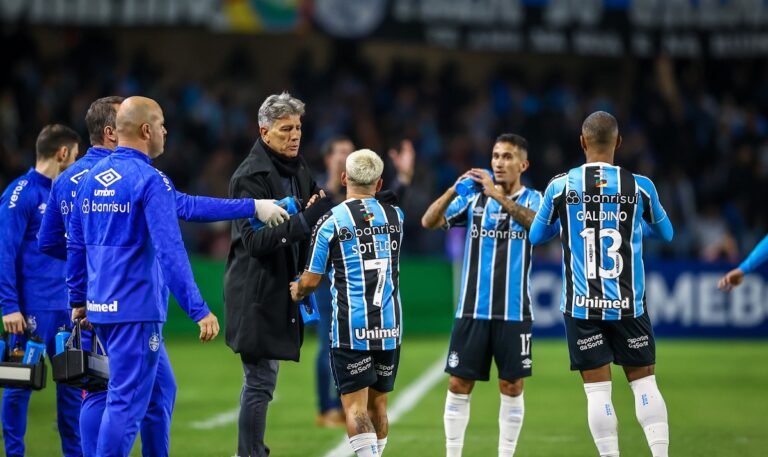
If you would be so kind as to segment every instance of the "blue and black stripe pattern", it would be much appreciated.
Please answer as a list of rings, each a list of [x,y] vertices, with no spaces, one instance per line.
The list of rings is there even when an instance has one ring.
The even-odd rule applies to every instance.
[[[537,216],[538,221],[551,225],[560,219],[562,230],[564,288],[561,297],[561,310],[574,318],[604,320],[641,317],[645,309],[645,284],[642,251],[642,223],[655,224],[667,217],[661,205],[654,185],[647,177],[636,175],[620,167],[604,163],[589,163],[552,178],[545,192],[542,206]]]
[[[329,272],[332,300],[331,347],[358,350],[388,350],[397,348],[401,341],[402,329],[401,316],[402,312],[399,288],[399,260],[402,241],[404,215],[400,208],[370,198],[366,199],[350,199],[336,206],[317,223],[313,235],[307,271],[318,274]]]
[[[479,193],[464,197],[459,195],[451,202],[445,216],[448,227],[467,225],[467,231],[460,292],[456,318],[469,318],[485,320],[530,321],[533,317],[530,300],[529,279],[532,246],[528,238],[528,231],[510,216],[498,201]],[[539,192],[524,187],[510,198],[533,211],[538,210],[542,197]]]

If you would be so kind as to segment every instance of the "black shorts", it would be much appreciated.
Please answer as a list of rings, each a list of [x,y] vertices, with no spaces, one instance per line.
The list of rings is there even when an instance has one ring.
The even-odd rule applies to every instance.
[[[389,392],[393,390],[399,363],[400,346],[393,350],[366,351],[337,348],[331,348],[330,357],[332,372],[338,391],[342,394],[348,394],[369,387],[380,392]]]
[[[445,371],[452,375],[469,380],[484,381],[489,380],[491,359],[495,359],[500,379],[511,381],[531,376],[532,372],[531,332],[532,322],[526,321],[480,320],[469,318],[457,318],[454,323]]]
[[[571,362],[571,370],[591,370],[613,362],[619,365],[633,367],[641,367],[655,364],[655,341],[648,313],[636,318],[625,318],[620,320],[612,321],[577,319],[564,314],[566,332]]]

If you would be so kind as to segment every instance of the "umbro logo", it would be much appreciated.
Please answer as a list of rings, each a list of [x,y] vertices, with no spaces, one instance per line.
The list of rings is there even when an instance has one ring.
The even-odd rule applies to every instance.
[[[99,183],[106,187],[110,186],[122,178],[122,176],[113,169],[111,167],[110,169],[96,175],[95,178]]]
[[[90,170],[86,169],[70,177],[70,181],[74,183],[75,184],[79,184],[79,183],[82,178],[82,177]]]
[[[581,203],[581,199],[577,191],[573,190],[570,190],[567,195],[566,198],[566,203],[569,205],[577,205]]]
[[[532,364],[532,360],[529,358],[524,358],[526,359],[522,360],[523,369],[527,369],[531,368]]]

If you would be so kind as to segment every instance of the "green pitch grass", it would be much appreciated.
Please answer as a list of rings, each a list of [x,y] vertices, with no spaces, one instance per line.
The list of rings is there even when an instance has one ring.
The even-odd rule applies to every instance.
[[[765,418],[768,411],[768,342],[738,341],[691,341],[663,340],[658,343],[658,382],[668,404],[671,432],[671,455],[679,456],[763,456],[768,448],[768,429]],[[236,415],[242,375],[238,359],[219,341],[204,346],[192,340],[171,337],[167,343],[179,387],[171,439],[171,456],[229,457],[236,453]],[[568,357],[564,340],[540,340],[534,342],[534,377],[525,382],[526,416],[518,448],[520,456],[596,456],[587,425],[585,397],[578,375],[568,371]],[[276,397],[269,410],[267,441],[275,456],[322,456],[340,442],[344,433],[338,429],[315,428],[314,362],[315,338],[309,334],[302,363],[282,363]],[[443,378],[427,392],[418,404],[391,427],[387,456],[443,456],[442,414],[447,378]],[[472,398],[470,423],[465,444],[464,456],[494,456],[497,444],[498,387],[492,382],[478,384]],[[43,391],[33,394],[26,441],[29,457],[48,457],[61,455],[55,427],[54,394],[53,383]],[[642,432],[635,418],[631,393],[620,369],[614,369],[614,403],[619,419],[622,456],[649,456]],[[444,354],[448,338],[413,338],[406,338],[394,397]],[[131,455],[140,456],[138,444]]]

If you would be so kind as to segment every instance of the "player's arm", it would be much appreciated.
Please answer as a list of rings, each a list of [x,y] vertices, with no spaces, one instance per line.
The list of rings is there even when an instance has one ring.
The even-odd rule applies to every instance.
[[[72,206],[68,224],[66,269],[66,281],[69,292],[69,302],[72,309],[72,319],[85,317],[87,285],[87,262],[85,244],[82,226],[82,219],[81,204],[78,198]]]
[[[310,227],[314,226],[321,217],[332,208],[333,204],[329,198],[325,197],[323,192],[319,191],[302,212],[283,223],[273,227],[265,227],[255,231],[248,219],[238,219],[233,224],[234,230],[239,233],[244,244],[251,256],[258,257],[270,254],[279,249],[297,242],[305,240],[309,237],[311,232]],[[255,180],[251,179],[247,180],[237,179],[231,184],[230,195],[239,198],[269,199],[269,194],[266,187],[266,183],[259,179]],[[315,183],[314,188],[318,188]]]
[[[560,225],[556,208],[555,200],[561,198],[564,191],[564,177],[552,179],[547,187],[541,200],[540,205],[532,222],[529,232],[529,239],[533,245],[541,244],[551,239],[556,236],[560,229]]]
[[[177,300],[180,306],[191,319],[200,325],[200,341],[209,341],[216,337],[219,331],[219,325],[216,317],[209,309],[195,283],[191,267],[182,239],[178,221],[173,218],[168,218],[167,214],[173,214],[176,208],[175,193],[171,188],[165,185],[160,174],[151,174],[147,177],[143,198],[143,204],[148,231],[162,272],[164,281]]]
[[[763,238],[738,267],[730,271],[720,279],[718,286],[721,290],[728,291],[741,284],[745,275],[751,273],[768,259],[768,235]]]
[[[226,199],[201,196],[192,196],[176,190],[176,200],[178,217],[189,222],[210,222],[231,220],[256,217],[270,227],[281,223],[289,218],[288,213],[282,208],[274,204],[274,200],[257,200],[248,198],[236,199]]]
[[[463,197],[458,195],[456,191],[456,184],[460,181],[468,177],[469,171],[458,178],[456,182],[442,195],[430,205],[421,220],[422,226],[427,229],[448,228],[460,225],[467,221],[467,211],[471,201],[471,197]]]
[[[21,334],[27,325],[20,309],[18,295],[16,261],[30,218],[36,209],[24,190],[18,193],[19,197],[15,202],[4,198],[0,203],[0,305],[2,309],[4,330],[9,333]]]
[[[57,192],[57,187],[55,181],[53,188],[49,196],[46,208],[38,234],[38,249],[45,254],[65,261],[67,256],[66,235],[66,231],[63,216],[56,196]]]
[[[300,277],[298,281],[291,282],[289,286],[292,300],[298,302],[311,293],[319,286],[323,275],[327,270],[330,253],[330,245],[335,235],[335,225],[332,213],[328,213],[317,223],[314,229],[310,247],[310,252],[305,271]]]
[[[674,233],[672,224],[660,202],[655,186],[651,180],[644,176],[636,175],[636,180],[641,192],[645,197],[648,204],[644,208],[642,216],[643,220],[647,223],[648,232],[651,237],[660,239],[668,242],[672,240]]]
[[[495,185],[490,175],[486,170],[480,169],[472,169],[468,174],[469,178],[483,186],[483,194],[496,200],[514,220],[523,226],[528,231],[535,216],[536,212],[514,201],[507,199],[502,190],[498,189]]]

